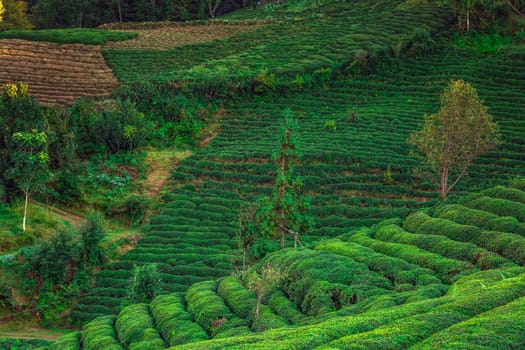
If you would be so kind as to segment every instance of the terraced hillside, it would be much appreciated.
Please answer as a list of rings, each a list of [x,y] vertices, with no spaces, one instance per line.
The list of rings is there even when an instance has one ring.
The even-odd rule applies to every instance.
[[[103,57],[99,46],[74,44],[58,44],[12,39],[0,39],[0,85],[21,81],[29,84],[29,93],[44,104],[70,105],[78,98],[86,96],[108,96],[119,83],[106,63]]]
[[[233,276],[194,283],[185,293],[177,292],[159,296],[150,305],[138,304],[126,307],[116,316],[103,316],[88,323],[81,332],[73,332],[51,346],[55,349],[301,349],[473,349],[520,349],[525,343],[525,324],[521,319],[525,310],[525,218],[525,181],[516,181],[513,188],[500,186],[457,199],[459,204],[444,204],[410,214],[406,219],[390,219],[368,228],[355,229],[345,234],[313,244],[312,249],[285,249],[267,256],[261,264],[270,263],[285,273],[286,277],[278,290],[265,298],[259,319],[254,318],[256,295],[246,289],[240,280]],[[497,213],[503,200],[506,206],[505,217]]]
[[[161,215],[153,218],[151,227],[137,249],[128,253],[122,262],[108,266],[101,274],[97,286],[72,314],[75,319],[83,321],[99,315],[118,312],[134,263],[160,262],[167,291],[183,291],[194,282],[229,274],[229,261],[233,253],[227,247],[236,247],[237,212],[242,201],[251,201],[272,190],[276,170],[270,160],[276,145],[275,133],[284,108],[291,108],[299,126],[298,137],[302,154],[301,163],[294,168],[303,177],[306,192],[311,196],[315,228],[302,239],[307,243],[348,233],[357,227],[370,226],[392,217],[405,217],[415,210],[431,206],[438,201],[430,183],[415,180],[411,172],[418,162],[411,154],[406,140],[410,132],[420,125],[423,114],[435,112],[439,107],[439,94],[451,78],[463,78],[473,83],[500,125],[504,142],[498,149],[475,161],[467,177],[458,185],[456,193],[481,189],[525,175],[523,138],[525,106],[525,81],[517,72],[523,70],[524,49],[514,48],[494,57],[477,57],[462,51],[448,51],[437,55],[408,60],[398,64],[393,61],[385,68],[375,73],[348,81],[333,82],[318,90],[306,91],[283,97],[275,96],[246,98],[231,105],[227,109],[230,116],[223,118],[221,128],[209,146],[181,163],[171,178],[177,188],[165,198],[167,202]],[[324,128],[324,122],[334,120],[336,130]],[[391,177],[386,176],[390,168]]]
[[[347,70],[352,63],[387,54],[399,54],[411,47],[414,41],[426,40],[433,34],[447,28],[453,19],[452,11],[437,1],[414,2],[410,1],[360,1],[347,2],[330,2],[300,13],[277,12],[271,14],[277,23],[262,26],[257,30],[240,33],[231,37],[206,43],[185,45],[172,50],[157,51],[151,50],[105,50],[103,54],[119,79],[126,83],[148,80],[159,81],[189,81],[226,88],[235,87],[250,82],[260,72],[266,70],[293,80],[296,74],[309,73],[321,68],[331,67],[334,71]]]
[[[168,50],[177,48],[182,46],[219,40],[234,36],[244,32],[255,30],[259,28],[259,21],[250,22],[240,21],[229,23],[218,22],[209,24],[187,23],[183,24],[176,22],[154,24],[156,23],[121,23],[106,25],[101,27],[122,30],[131,30],[138,34],[137,38],[130,40],[113,42],[109,42],[104,45],[105,50]]]

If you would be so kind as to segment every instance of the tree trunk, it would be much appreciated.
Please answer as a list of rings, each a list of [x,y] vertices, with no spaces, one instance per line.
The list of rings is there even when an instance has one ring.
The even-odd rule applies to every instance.
[[[25,203],[24,207],[23,224],[23,230],[25,233],[26,229],[26,224],[27,212],[29,196],[29,191],[25,191]]]
[[[294,232],[294,248],[297,248],[298,240],[298,232]]]
[[[262,293],[258,292],[257,295],[257,301],[255,313],[255,319],[258,319],[260,314],[260,308],[262,301]]]
[[[441,179],[440,188],[440,196],[442,200],[446,199],[446,196],[448,192],[448,174],[449,170],[448,167],[446,167],[442,169]]]
[[[117,0],[118,11],[119,17],[119,23],[122,23],[122,11],[121,4],[120,0]]]
[[[467,8],[466,15],[466,31],[468,32],[470,29],[470,13],[468,9]]]
[[[245,247],[243,250],[243,274],[246,270],[246,266],[247,268],[246,264],[247,250]]]
[[[281,210],[281,216],[280,220],[279,229],[281,231],[281,235],[280,244],[281,249],[284,248],[285,244],[285,237],[286,233],[283,229],[285,220],[285,214],[284,210]]]

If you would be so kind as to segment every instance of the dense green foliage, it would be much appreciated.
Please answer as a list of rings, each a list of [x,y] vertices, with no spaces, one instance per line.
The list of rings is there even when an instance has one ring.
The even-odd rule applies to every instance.
[[[366,0],[348,3],[331,2],[298,14],[283,12],[282,16],[285,21],[265,26],[253,31],[236,35],[230,38],[207,43],[188,45],[172,50],[157,51],[145,50],[105,50],[104,55],[118,78],[127,83],[147,80],[160,81],[183,81],[207,94],[226,95],[233,90],[245,90],[261,93],[283,87],[299,90],[309,86],[321,85],[331,80],[332,76],[341,74],[350,75],[367,70],[383,57],[392,55],[397,56],[409,49],[416,54],[432,48],[431,34],[445,28],[452,14],[449,8],[437,6],[434,2],[415,6],[406,5],[401,1],[376,2],[371,6]]]
[[[0,31],[11,30],[26,30],[32,27],[28,17],[28,7],[26,1],[12,0],[3,0],[0,6]]]
[[[95,29],[56,29],[52,30],[11,30],[0,32],[0,39],[21,39],[33,41],[43,41],[64,44],[74,43],[92,45],[101,45],[108,41],[114,41],[127,40],[136,37],[137,33],[126,32]]]
[[[20,339],[4,338],[0,338],[0,349],[5,349],[10,350],[14,349],[21,350],[29,350],[44,346],[49,345],[50,341],[43,340],[37,339]]]
[[[50,346],[61,348],[190,349],[417,348],[443,347],[448,336],[466,347],[480,345],[515,348],[523,344],[522,307],[525,288],[523,235],[525,186],[517,177],[523,176],[523,121],[525,80],[521,79],[525,54],[520,46],[503,49],[493,56],[478,55],[456,46],[437,50],[434,34],[447,28],[453,12],[435,2],[393,1],[383,2],[328,3],[301,13],[275,11],[281,22],[222,41],[184,46],[176,51],[106,51],[106,56],[123,82],[130,82],[116,93],[117,101],[104,104],[81,102],[70,113],[72,129],[80,139],[75,156],[108,160],[128,153],[130,161],[137,160],[134,147],[194,140],[207,121],[220,122],[219,129],[209,131],[208,146],[177,165],[159,213],[151,216],[136,247],[102,269],[94,285],[69,315],[74,322],[93,321]],[[459,79],[472,82],[502,130],[502,146],[473,161],[469,174],[456,187],[458,193],[482,191],[459,198],[456,194],[440,205],[429,181],[412,177],[418,163],[406,141],[411,132],[420,127],[423,114],[438,111],[439,94],[449,81]],[[312,198],[311,213],[316,218],[311,232],[300,237],[305,246],[294,250],[291,243],[259,260],[246,274],[235,273],[239,214],[262,196],[271,194],[277,172],[271,160],[278,128],[276,117],[289,107],[298,123],[295,133],[302,156],[294,165],[294,174],[301,176],[303,192]],[[136,266],[156,266],[155,299],[149,304],[122,305],[122,299],[128,295]],[[90,180],[97,191],[107,192],[127,179],[118,166],[112,174],[101,168]],[[477,336],[495,320],[510,327],[506,340],[494,334],[486,340]],[[258,288],[264,280],[264,269],[270,267],[276,272],[267,291]],[[262,245],[276,246],[275,236],[268,235]],[[70,240],[64,238],[62,246],[67,250]],[[156,86],[147,80],[167,81]],[[85,260],[79,255],[70,266]],[[487,189],[492,184],[507,185]]]
[[[492,121],[492,117],[480,99],[475,88],[471,85],[462,80],[452,80],[441,96],[441,107],[438,113],[426,116],[422,129],[414,132],[410,136],[409,141],[423,154],[429,177],[434,183],[443,200],[448,194],[462,178],[475,157],[479,156],[496,147],[499,143],[498,124]]]

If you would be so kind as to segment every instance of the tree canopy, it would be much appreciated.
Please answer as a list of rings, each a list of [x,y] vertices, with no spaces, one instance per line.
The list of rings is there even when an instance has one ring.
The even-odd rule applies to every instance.
[[[479,97],[475,88],[470,84],[462,80],[452,80],[441,96],[441,108],[436,114],[425,116],[422,129],[414,132],[410,135],[409,142],[417,148],[425,157],[425,163],[428,167],[430,177],[438,189],[443,200],[448,194],[466,173],[468,167],[472,162],[474,158],[497,146],[500,142],[497,123],[493,122],[488,110]]]

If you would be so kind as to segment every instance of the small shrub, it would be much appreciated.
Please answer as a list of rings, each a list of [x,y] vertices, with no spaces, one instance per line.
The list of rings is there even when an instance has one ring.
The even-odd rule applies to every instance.
[[[391,185],[395,183],[395,182],[392,176],[391,167],[389,163],[387,167],[387,168],[383,175],[383,183],[386,185]]]
[[[128,297],[125,303],[129,304],[149,302],[157,295],[161,288],[161,279],[155,264],[150,264],[142,266],[135,267],[130,287],[129,286]]]
[[[256,76],[254,79],[254,91],[257,93],[262,94],[270,92],[275,90],[277,83],[276,77],[274,73],[270,73],[267,69],[262,69]]]
[[[324,85],[331,81],[333,72],[331,68],[330,67],[326,67],[324,68],[320,68],[313,72],[313,78],[316,84],[320,85]]]
[[[324,129],[331,130],[336,130],[336,125],[335,120],[329,120],[324,123]]]

